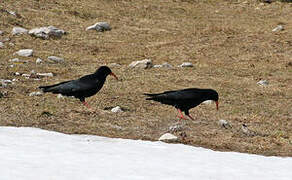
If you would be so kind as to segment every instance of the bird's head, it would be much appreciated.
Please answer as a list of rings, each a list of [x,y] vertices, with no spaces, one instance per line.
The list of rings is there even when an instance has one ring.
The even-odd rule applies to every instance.
[[[210,92],[209,95],[209,100],[211,100],[215,101],[216,105],[216,108],[218,111],[219,107],[219,103],[218,99],[219,101],[219,96],[217,92],[215,90],[211,89],[208,91]]]
[[[107,77],[108,75],[112,75],[113,76],[118,80],[117,76],[113,73],[109,67],[105,66],[101,66],[95,73],[96,75],[101,76]]]

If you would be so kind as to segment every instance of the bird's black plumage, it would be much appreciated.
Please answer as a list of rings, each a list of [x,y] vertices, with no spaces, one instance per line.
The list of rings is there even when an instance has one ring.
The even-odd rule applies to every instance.
[[[217,92],[215,90],[211,89],[210,89],[209,89],[188,88],[188,89],[177,90],[171,91],[166,91],[162,93],[152,94],[145,93],[145,95],[149,96],[150,97],[145,99],[148,100],[152,100],[160,102],[160,103],[169,105],[173,106],[179,110],[181,113],[181,111],[186,113],[185,114],[191,118],[189,115],[189,109],[196,107],[204,101],[208,100],[212,100],[216,102],[217,106],[217,110],[218,108],[218,101],[219,97]]]
[[[40,86],[39,88],[44,92],[50,92],[56,94],[61,94],[67,96],[73,96],[76,98],[80,99],[81,102],[85,103],[85,98],[88,97],[95,95],[103,86],[105,82],[108,75],[113,75],[117,80],[117,78],[110,68],[106,66],[102,66],[98,69],[97,69],[95,73],[87,75],[75,80],[67,81],[59,83],[54,85],[46,86]]]

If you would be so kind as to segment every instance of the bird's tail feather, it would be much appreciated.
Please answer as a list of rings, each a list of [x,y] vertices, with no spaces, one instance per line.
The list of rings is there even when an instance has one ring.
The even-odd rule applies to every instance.
[[[39,86],[39,90],[40,88],[44,93],[47,92],[52,92],[56,89],[53,88],[57,85],[52,85],[48,86]]]
[[[146,98],[146,100],[153,100],[155,96],[159,95],[160,94],[155,94],[145,93],[143,94],[150,97]]]

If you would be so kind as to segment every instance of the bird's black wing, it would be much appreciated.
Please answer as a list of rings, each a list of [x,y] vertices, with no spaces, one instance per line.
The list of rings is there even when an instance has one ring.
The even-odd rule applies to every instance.
[[[74,94],[82,91],[86,91],[91,88],[91,85],[89,84],[84,83],[78,79],[78,80],[67,81],[59,83],[54,85],[48,86],[40,86],[39,88],[43,90],[45,92],[51,92],[55,94],[60,94],[58,93],[69,96],[74,95]]]
[[[193,102],[197,102],[201,100],[202,98],[202,94],[200,90],[201,89],[191,88],[190,89],[186,89],[173,91],[166,91],[162,93],[156,94],[145,94],[145,95],[151,96],[145,100],[152,100],[157,101],[163,104],[174,105],[180,105],[187,104]]]

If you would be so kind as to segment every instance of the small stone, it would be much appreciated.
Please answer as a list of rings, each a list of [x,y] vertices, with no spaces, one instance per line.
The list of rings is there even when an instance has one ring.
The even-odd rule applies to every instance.
[[[177,139],[177,136],[174,135],[169,133],[166,133],[162,135],[159,139],[159,141],[177,141],[178,137]]]
[[[36,64],[41,64],[43,60],[39,58],[36,59]]]
[[[47,27],[43,27],[31,29],[28,33],[32,36],[34,36],[38,38],[47,39],[52,38],[50,37],[60,38],[65,34],[67,33],[63,30],[57,28],[53,26],[49,26]]]
[[[174,132],[182,131],[183,127],[181,124],[177,124],[170,126],[168,131],[173,133]]]
[[[4,32],[0,30],[0,35],[3,35],[4,33]]]
[[[214,102],[211,100],[205,100],[207,101],[203,101],[202,103],[208,105],[212,104]]]
[[[246,124],[242,124],[242,125],[241,129],[244,134],[248,136],[255,136],[256,134],[256,133],[248,129],[247,125]]]
[[[11,42],[10,41],[9,46],[14,46],[15,44]]]
[[[266,80],[261,80],[257,82],[257,84],[262,86],[266,86],[270,83]]]
[[[43,95],[43,92],[37,91],[39,92],[32,92],[28,95],[31,96],[39,96]]]
[[[32,75],[28,74],[22,74],[23,77],[28,77],[28,78]]]
[[[33,55],[33,50],[31,49],[22,49],[14,53],[20,56],[27,57],[29,57]]]
[[[222,127],[227,128],[225,129],[231,128],[232,128],[232,127],[229,122],[223,119],[220,119],[218,122],[218,124]]]
[[[11,62],[20,62],[20,59],[18,58],[14,58],[9,61]]]
[[[20,27],[14,27],[12,30],[12,35],[27,34],[28,32],[28,30],[24,28]]]
[[[157,68],[173,68],[173,66],[172,65],[167,63],[166,61],[165,63],[164,63],[160,65],[155,65],[152,67]]]
[[[178,66],[181,67],[193,67],[193,64],[189,62],[185,62],[180,65]]]
[[[272,30],[272,32],[276,32],[284,30],[284,27],[282,25],[278,25],[277,27]]]
[[[117,106],[113,108],[112,107],[111,112],[117,113],[122,112],[123,112],[123,111],[120,106]]]
[[[21,60],[18,58],[14,58],[10,60],[10,62],[17,63],[27,63],[27,61]]]
[[[5,46],[3,42],[0,42],[0,48],[4,48]]]
[[[104,22],[99,22],[95,24],[86,28],[86,32],[88,30],[95,30],[100,32],[107,31],[111,30],[111,28],[109,24],[110,23]]]
[[[107,65],[110,67],[120,67],[121,65],[122,64],[115,63],[111,63]]]
[[[15,72],[14,75],[16,76],[20,76],[20,73],[19,72]]]
[[[54,63],[64,63],[65,61],[63,58],[55,56],[49,56],[48,59],[49,60]]]
[[[53,73],[36,73],[37,76],[49,77],[53,77],[54,76]]]
[[[62,94],[58,94],[57,97],[59,99],[64,99],[65,98]]]
[[[151,59],[143,59],[145,60],[137,61],[133,61],[129,66],[129,67],[134,68],[140,68],[147,69],[153,67],[153,64]]]

